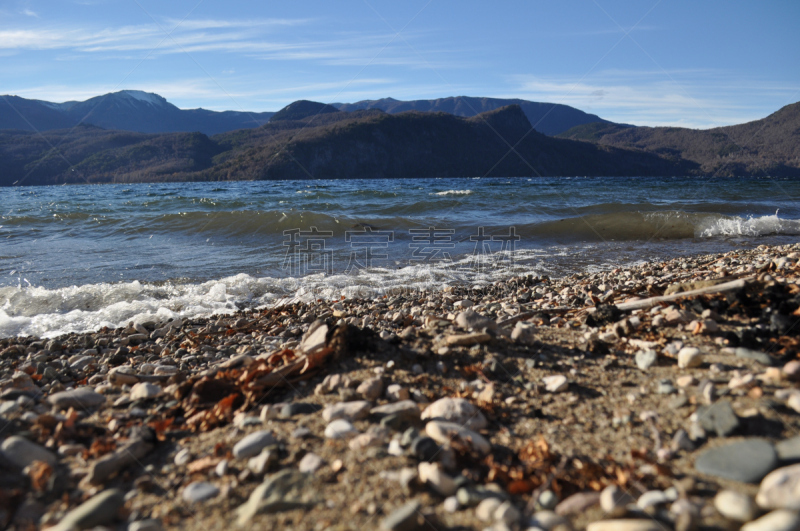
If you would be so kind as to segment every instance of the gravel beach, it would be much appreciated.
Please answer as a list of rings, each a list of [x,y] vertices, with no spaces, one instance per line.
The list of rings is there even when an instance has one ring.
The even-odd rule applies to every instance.
[[[205,319],[144,323],[45,340],[30,337],[0,338],[0,525],[15,529],[288,529],[311,530],[368,529],[621,530],[800,530],[800,264],[800,244],[698,256],[563,278],[517,277],[478,290],[451,286],[437,292],[399,291],[378,300],[297,302]]]

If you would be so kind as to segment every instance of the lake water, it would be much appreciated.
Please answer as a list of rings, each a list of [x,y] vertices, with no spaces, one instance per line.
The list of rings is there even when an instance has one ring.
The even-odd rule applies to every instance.
[[[0,337],[23,334],[47,337],[123,325],[132,320],[147,321],[235,311],[238,307],[268,305],[287,298],[303,299],[378,296],[397,289],[434,289],[453,283],[481,285],[515,274],[559,275],[688,254],[724,251],[740,246],[794,243],[800,233],[800,179],[742,178],[578,178],[438,179],[191,183],[0,188]]]

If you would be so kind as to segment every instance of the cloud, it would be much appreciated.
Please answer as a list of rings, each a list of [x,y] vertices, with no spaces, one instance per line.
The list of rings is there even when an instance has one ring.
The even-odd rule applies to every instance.
[[[608,70],[582,80],[532,76],[516,76],[511,81],[518,87],[504,96],[569,105],[613,121],[640,125],[706,128],[745,122],[760,118],[784,104],[796,87],[783,86],[769,80],[741,79],[729,71],[694,70],[653,71],[632,71]],[[747,106],[737,103],[746,100],[761,101],[761,106]],[[761,96],[753,98],[743,98],[744,93],[748,96]]]
[[[21,11],[21,14],[25,15],[30,17],[39,18],[39,15],[35,12],[30,9],[25,9]]]

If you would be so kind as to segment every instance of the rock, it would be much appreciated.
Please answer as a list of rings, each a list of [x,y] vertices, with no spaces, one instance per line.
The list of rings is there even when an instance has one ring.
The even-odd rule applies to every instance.
[[[386,389],[386,398],[391,401],[395,402],[403,400],[408,400],[410,396],[408,389],[398,384],[391,384]]]
[[[718,447],[705,450],[695,461],[695,469],[699,472],[713,476],[748,483],[753,483],[757,482],[774,469],[778,462],[776,453],[773,447],[769,442],[762,439],[747,439],[737,441]]]
[[[222,460],[216,465],[215,470],[215,474],[219,477],[224,477],[228,472],[229,466],[229,462],[226,460]]]
[[[259,454],[265,447],[277,444],[277,441],[271,432],[266,430],[261,430],[248,435],[239,441],[233,448],[233,454],[236,459],[242,459],[252,457]]]
[[[559,501],[558,496],[551,490],[545,490],[538,496],[537,502],[540,508],[546,511],[551,511],[555,508]]]
[[[448,346],[472,346],[472,345],[485,343],[491,340],[491,334],[480,332],[474,332],[474,333],[450,335],[446,337],[446,342]]]
[[[800,515],[797,511],[783,510],[778,510],[769,513],[756,520],[748,523],[741,527],[741,531],[800,531]]]
[[[693,368],[701,366],[703,362],[701,351],[694,347],[683,347],[678,353],[678,367],[683,369],[686,368]]]
[[[503,501],[497,498],[491,497],[483,500],[476,506],[475,514],[478,519],[485,522],[492,522],[494,518],[494,514],[497,509],[503,502]]]
[[[374,377],[364,381],[357,387],[356,392],[362,396],[365,400],[376,400],[383,394],[384,384],[382,377]]]
[[[488,317],[481,315],[470,309],[469,309],[460,313],[456,316],[455,323],[457,326],[464,330],[474,330],[478,331],[486,329],[496,329],[496,322]]]
[[[793,381],[800,381],[800,360],[790,360],[781,370],[788,380]]]
[[[156,519],[147,519],[145,520],[141,520],[130,523],[126,531],[162,531],[163,527],[160,521]]]
[[[130,396],[132,400],[145,399],[150,399],[155,398],[161,395],[162,391],[161,386],[147,382],[141,382],[134,385],[131,389]]]
[[[429,486],[440,495],[445,497],[454,495],[457,490],[457,486],[453,478],[451,477],[442,470],[441,464],[437,463],[421,462],[418,466],[418,475],[420,482]]]
[[[210,483],[201,481],[189,484],[183,491],[182,496],[185,501],[192,503],[208,500],[214,498],[221,492],[216,486]]]
[[[354,436],[359,433],[352,423],[344,419],[337,419],[327,425],[324,431],[324,436],[329,439],[346,439]]]
[[[423,528],[423,519],[420,512],[421,504],[417,501],[412,501],[393,511],[386,517],[382,521],[380,525],[381,530],[386,531],[412,531]]]
[[[652,490],[644,493],[637,499],[636,504],[641,510],[647,510],[652,507],[656,507],[660,505],[664,505],[672,501],[667,497],[665,493],[659,490]]]
[[[581,513],[587,509],[599,503],[600,497],[600,493],[590,491],[573,494],[562,501],[555,507],[554,513],[563,516],[568,516]]]
[[[730,435],[739,428],[740,423],[729,401],[721,400],[710,406],[698,408],[697,415],[700,425],[707,431],[714,432],[721,437],[726,437]]]
[[[92,388],[86,387],[55,393],[49,396],[47,400],[50,404],[59,409],[67,409],[71,407],[81,410],[101,405],[105,402],[105,396],[96,392]]]
[[[490,443],[481,435],[473,431],[451,422],[435,421],[431,421],[426,424],[426,434],[440,444],[447,444],[454,447],[461,446],[466,448],[481,455],[485,455],[489,453],[491,449]]]
[[[567,519],[560,515],[548,510],[535,512],[527,524],[535,529],[539,529],[547,531],[551,530],[566,531],[571,531],[572,527],[570,523]]]
[[[731,520],[742,522],[747,522],[753,520],[757,515],[759,511],[753,499],[748,495],[729,490],[721,490],[715,497],[713,502],[714,506],[721,515]]]
[[[448,496],[444,501],[442,505],[443,509],[448,513],[454,513],[458,511],[460,507],[460,505],[456,496]]]
[[[53,467],[57,462],[57,457],[52,452],[40,445],[20,436],[12,436],[5,439],[0,447],[0,449],[6,458],[20,468],[25,468],[35,461],[42,461]]]
[[[795,464],[777,469],[766,475],[760,485],[759,491],[756,497],[756,502],[761,508],[768,509],[779,509],[800,510],[800,464]]]
[[[657,355],[656,351],[652,350],[641,350],[636,353],[635,358],[635,362],[638,368],[645,371],[655,365],[657,361]]]
[[[356,420],[365,418],[369,415],[371,404],[367,401],[352,401],[350,402],[343,402],[327,406],[322,412],[322,417],[327,423],[337,419]]]
[[[265,448],[258,455],[248,459],[248,469],[258,476],[262,475],[275,467],[279,461],[279,457],[277,451],[273,449]]]
[[[542,379],[545,385],[546,390],[551,393],[559,393],[564,391],[568,389],[569,384],[566,376],[562,375],[554,375],[548,376]]]
[[[125,501],[123,492],[117,489],[108,489],[94,496],[68,513],[51,531],[71,531],[77,529],[87,529],[104,525],[113,521]]]
[[[380,418],[394,414],[411,415],[417,419],[420,419],[420,410],[418,404],[411,400],[404,400],[402,401],[396,402],[375,407],[370,410],[370,414]]]
[[[510,525],[518,523],[522,515],[520,511],[509,501],[504,501],[496,508],[493,514],[493,517],[496,522],[501,522]]]
[[[308,332],[303,337],[299,346],[300,350],[307,354],[315,352],[325,347],[326,345],[326,338],[328,331],[328,326],[322,321],[315,321],[309,328]]]
[[[284,405],[280,412],[279,417],[282,418],[290,418],[297,415],[305,415],[312,414],[322,409],[322,406],[317,404],[300,402],[292,402]]]
[[[753,360],[764,366],[772,366],[773,362],[772,358],[767,354],[763,352],[749,349],[741,347],[737,347],[734,352],[736,357],[740,358]]]
[[[610,485],[601,492],[599,499],[600,505],[603,511],[610,516],[624,514],[628,505],[635,503],[634,498],[626,492],[615,485]]]
[[[139,464],[141,459],[153,450],[155,435],[149,428],[140,431],[136,436],[130,438],[128,443],[123,446],[93,462],[89,469],[86,480],[89,484],[96,485],[102,485],[111,477],[134,463]]]
[[[421,461],[434,461],[439,453],[440,451],[440,445],[434,440],[431,437],[418,437],[414,439],[411,445],[411,452],[415,457]]]
[[[665,531],[665,526],[657,521],[649,519],[616,519],[614,520],[602,520],[591,523],[587,526],[586,531]]]
[[[191,453],[188,449],[184,448],[178,452],[175,456],[173,462],[174,460],[175,465],[180,466],[184,466],[190,461],[191,457]]]
[[[313,485],[314,480],[313,476],[290,469],[286,469],[276,473],[269,477],[253,491],[248,500],[237,509],[238,517],[237,521],[240,526],[247,524],[257,513],[272,513],[300,508],[308,508],[318,503],[317,492]]]
[[[308,452],[310,453],[305,454],[298,464],[298,471],[306,473],[313,473],[321,467],[323,463],[323,459],[319,456],[312,452]]]
[[[779,460],[784,464],[790,464],[800,462],[800,436],[795,436],[795,437],[778,442],[775,447]]]
[[[479,430],[484,428],[489,424],[482,412],[470,402],[462,398],[443,398],[434,402],[424,409],[421,415],[421,419],[426,420],[442,420],[455,423],[460,424],[471,430]]]

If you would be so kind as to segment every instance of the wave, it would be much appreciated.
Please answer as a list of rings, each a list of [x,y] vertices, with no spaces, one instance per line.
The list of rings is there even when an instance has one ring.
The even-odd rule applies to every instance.
[[[474,192],[468,189],[466,190],[458,190],[452,189],[454,190],[449,190],[437,192],[433,192],[429,195],[444,196],[453,195],[457,196],[462,195],[470,195]]]

